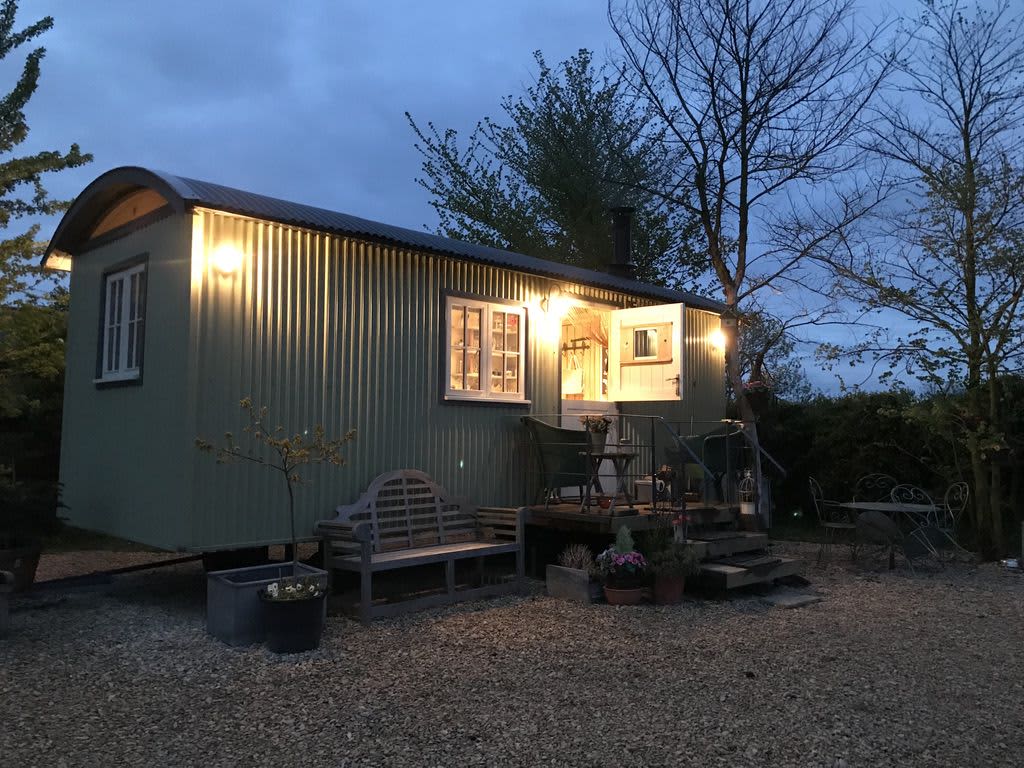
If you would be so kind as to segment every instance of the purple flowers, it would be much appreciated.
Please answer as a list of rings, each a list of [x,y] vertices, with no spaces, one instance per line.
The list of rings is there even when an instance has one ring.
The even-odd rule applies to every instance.
[[[597,558],[599,564],[604,572],[608,575],[638,575],[647,568],[647,561],[641,553],[635,550],[621,554],[610,547]]]

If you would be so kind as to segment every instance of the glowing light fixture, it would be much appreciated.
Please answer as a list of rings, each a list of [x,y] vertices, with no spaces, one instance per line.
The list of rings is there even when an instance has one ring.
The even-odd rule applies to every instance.
[[[559,286],[556,285],[551,288],[547,297],[541,301],[541,307],[549,316],[556,319],[560,319],[566,315],[570,307],[571,303],[569,299]]]
[[[711,331],[708,336],[708,343],[717,350],[724,351],[726,343],[726,336],[722,329],[718,328]]]
[[[223,275],[230,275],[236,272],[241,266],[243,258],[241,251],[232,245],[224,243],[218,246],[213,252],[211,256],[211,263],[215,270]]]

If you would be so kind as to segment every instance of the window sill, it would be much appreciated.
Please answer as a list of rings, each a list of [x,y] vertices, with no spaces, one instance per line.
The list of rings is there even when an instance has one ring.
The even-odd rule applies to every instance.
[[[141,373],[137,372],[131,375],[111,376],[92,379],[94,386],[98,389],[102,389],[129,386],[138,385],[142,385],[142,378]]]
[[[443,397],[443,402],[448,403],[491,406],[514,407],[524,407],[528,408],[532,405],[532,401],[528,399],[494,398],[490,398],[478,396],[462,396],[447,394]]]

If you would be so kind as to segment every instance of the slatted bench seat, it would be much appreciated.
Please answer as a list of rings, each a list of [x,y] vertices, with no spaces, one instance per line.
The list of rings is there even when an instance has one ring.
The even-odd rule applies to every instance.
[[[365,625],[375,618],[451,603],[521,590],[524,573],[523,539],[524,535],[523,510],[480,508],[453,499],[423,472],[405,469],[378,476],[355,504],[338,506],[335,519],[319,522],[317,529],[324,541],[325,567],[333,575],[335,570],[358,572],[361,577],[359,615]],[[372,578],[374,573],[409,567],[441,563],[445,564],[446,588],[445,593],[378,605],[373,602]],[[506,582],[456,590],[455,563],[460,560],[477,559],[479,574],[483,572],[483,557],[514,553],[516,565],[514,578]]]

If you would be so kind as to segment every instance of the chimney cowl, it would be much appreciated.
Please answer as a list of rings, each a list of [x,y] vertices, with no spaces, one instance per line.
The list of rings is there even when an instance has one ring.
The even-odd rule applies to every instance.
[[[635,279],[635,270],[632,262],[631,245],[631,226],[632,218],[635,208],[628,206],[619,206],[611,209],[612,217],[613,251],[613,258],[609,268],[610,274],[629,279]]]

